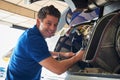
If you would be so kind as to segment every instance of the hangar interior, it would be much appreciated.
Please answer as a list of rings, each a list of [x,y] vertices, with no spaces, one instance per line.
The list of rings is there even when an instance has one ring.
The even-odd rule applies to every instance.
[[[63,33],[64,29],[60,34],[62,35],[59,39],[56,45],[54,50],[57,51],[74,51],[74,52],[78,51],[81,47],[85,46],[86,52],[86,53],[83,59],[83,62],[79,62],[77,63],[67,71],[69,75],[67,80],[75,78],[75,76],[79,77],[80,76],[88,76],[114,78],[120,79],[118,78],[120,78],[119,73],[120,75],[120,61],[119,63],[120,57],[120,21],[120,12],[119,14],[120,8],[120,1],[118,0],[84,0],[89,2],[87,4],[87,9],[86,9],[85,5],[81,7],[78,2],[73,2],[74,5],[70,5],[72,0],[71,1],[67,0],[1,0],[0,3],[0,23],[9,25],[10,26],[14,28],[22,29],[24,30],[33,26],[35,23],[37,12],[41,7],[52,4],[59,9],[62,15],[59,25],[58,24],[59,28],[58,31],[63,28],[61,27],[66,25],[67,22],[67,27],[71,27],[70,30],[69,37],[67,36],[65,31],[63,35]],[[76,21],[77,17],[75,18],[71,21],[71,12],[83,12],[83,14],[84,14],[88,13],[93,14],[97,7],[97,9],[99,9],[99,14],[95,16],[96,15],[92,16],[93,17],[86,21]],[[74,34],[78,34],[77,35],[77,38],[81,33],[83,37],[83,42],[84,44],[78,42],[72,43],[73,39],[73,37],[76,38],[76,36],[74,36]],[[71,10],[70,14],[69,12],[70,8]],[[81,15],[77,16],[81,18]],[[78,31],[77,33],[78,30],[83,30],[79,32]],[[84,31],[83,27],[84,28],[86,29]],[[81,1],[83,0],[79,0],[77,1]],[[95,19],[92,18],[94,17]],[[75,45],[72,44],[74,43]]]

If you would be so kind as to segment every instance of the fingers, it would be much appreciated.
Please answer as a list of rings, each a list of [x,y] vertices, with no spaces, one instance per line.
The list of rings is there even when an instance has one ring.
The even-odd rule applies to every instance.
[[[82,60],[83,56],[85,52],[84,50],[79,50],[76,54],[77,57],[79,57],[79,60]]]
[[[75,56],[75,53],[71,52],[68,52],[64,54],[64,57],[69,58]]]

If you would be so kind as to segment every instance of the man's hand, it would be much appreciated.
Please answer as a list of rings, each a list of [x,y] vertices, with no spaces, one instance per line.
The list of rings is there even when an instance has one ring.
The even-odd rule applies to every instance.
[[[75,56],[75,53],[71,52],[60,52],[60,56],[65,58],[69,58]]]
[[[69,58],[75,56],[75,53],[71,52],[51,52],[50,50],[51,55],[55,58],[57,57],[58,58]]]
[[[82,60],[83,56],[85,52],[84,50],[80,49],[76,54],[77,58],[79,58],[79,60]]]

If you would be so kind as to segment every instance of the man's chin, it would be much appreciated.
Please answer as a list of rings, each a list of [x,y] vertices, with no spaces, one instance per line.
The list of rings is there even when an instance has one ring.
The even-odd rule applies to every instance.
[[[52,35],[45,36],[48,38],[50,38],[54,36],[54,34]]]
[[[47,38],[51,38],[53,36],[47,36]]]

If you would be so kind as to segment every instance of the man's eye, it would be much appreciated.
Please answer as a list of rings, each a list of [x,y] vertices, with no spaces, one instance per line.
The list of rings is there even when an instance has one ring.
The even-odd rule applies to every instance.
[[[51,25],[51,23],[47,23],[47,25]]]
[[[56,23],[54,26],[57,27]]]

